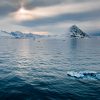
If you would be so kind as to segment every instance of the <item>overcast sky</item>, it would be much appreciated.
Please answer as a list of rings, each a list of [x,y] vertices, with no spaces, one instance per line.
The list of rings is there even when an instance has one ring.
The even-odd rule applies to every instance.
[[[100,31],[100,0],[0,0],[0,27],[4,27],[9,29],[9,27],[16,26],[14,27],[17,31],[18,28],[23,28],[23,27],[31,29],[33,31],[41,31],[47,32],[51,34],[62,34],[68,31],[68,29],[71,25],[75,24],[77,25],[87,32],[91,33],[92,31],[96,32]],[[25,11],[24,17],[22,14],[20,18],[20,16],[21,8],[23,5]],[[24,18],[24,20],[22,19]]]

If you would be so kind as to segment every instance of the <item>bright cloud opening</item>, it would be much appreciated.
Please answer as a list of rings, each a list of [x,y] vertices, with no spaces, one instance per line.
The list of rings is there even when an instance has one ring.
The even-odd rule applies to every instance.
[[[21,7],[17,12],[11,13],[11,16],[17,21],[22,21],[35,19],[35,16],[33,16],[32,12],[28,10],[27,10],[23,7]]]

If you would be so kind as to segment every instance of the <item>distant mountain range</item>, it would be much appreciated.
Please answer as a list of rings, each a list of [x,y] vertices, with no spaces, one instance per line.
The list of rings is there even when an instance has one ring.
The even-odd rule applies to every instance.
[[[4,34],[1,36],[5,36],[9,37],[10,35],[10,37],[19,38],[30,38],[34,39],[44,37],[44,35],[40,35],[29,33],[25,34],[27,33],[23,33],[19,31],[12,32],[2,31],[0,33]]]

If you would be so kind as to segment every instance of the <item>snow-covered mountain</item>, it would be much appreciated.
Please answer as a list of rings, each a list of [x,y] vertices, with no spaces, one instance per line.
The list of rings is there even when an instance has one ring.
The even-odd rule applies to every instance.
[[[25,34],[27,33],[23,33],[19,31],[12,32],[0,31],[0,36],[3,36],[4,38],[4,36],[18,38],[30,38],[34,39],[43,37],[45,35],[40,35],[29,33]]]
[[[40,32],[41,31],[37,31],[37,29],[27,27],[19,25],[11,24],[4,23],[0,23],[0,37],[4,37],[15,38],[34,38],[32,39],[37,38],[44,37],[48,37],[48,34],[45,34],[45,32],[42,34],[41,35],[42,31]]]
[[[84,37],[88,37],[89,35],[88,34],[84,32],[79,28],[75,25],[74,25],[70,27],[71,37],[79,37],[83,38]]]
[[[21,31],[15,31],[17,32],[12,32],[10,33],[13,37],[18,38],[34,38],[32,39],[43,37],[43,35],[40,35],[29,33],[28,34],[20,32]]]

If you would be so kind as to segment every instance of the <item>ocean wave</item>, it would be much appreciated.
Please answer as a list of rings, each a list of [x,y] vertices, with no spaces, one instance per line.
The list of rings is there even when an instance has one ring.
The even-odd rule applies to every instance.
[[[92,71],[78,71],[80,72],[72,71],[68,71],[67,74],[68,76],[81,79],[95,79],[100,80],[100,72]]]

